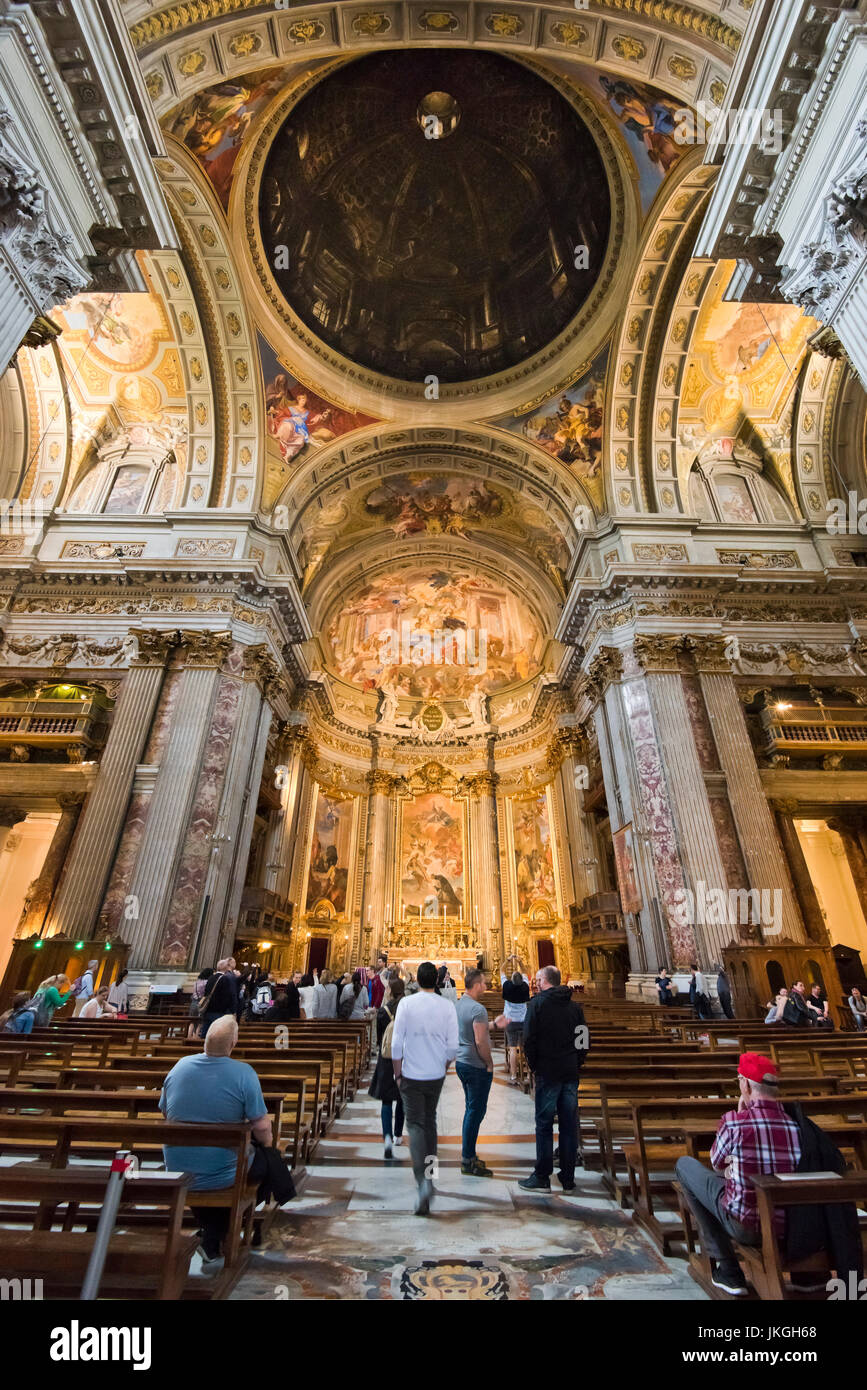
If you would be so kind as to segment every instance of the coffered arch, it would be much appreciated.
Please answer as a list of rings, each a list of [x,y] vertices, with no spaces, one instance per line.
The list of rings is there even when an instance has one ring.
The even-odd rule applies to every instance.
[[[606,488],[612,515],[627,516],[655,510],[678,512],[682,510],[676,489],[675,459],[677,404],[685,366],[690,320],[697,311],[707,274],[697,268],[684,276],[684,261],[691,250],[715,170],[702,165],[700,149],[685,155],[648,222],[623,313],[611,363],[607,429],[610,445],[606,462]]]
[[[366,7],[342,3],[306,5],[283,11],[257,0],[196,0],[154,8],[145,0],[137,0],[126,10],[130,31],[158,115],[215,81],[276,62],[306,65],[335,54],[387,48],[438,45],[482,46],[517,55],[543,55],[567,61],[596,62],[625,77],[648,81],[691,103],[703,101],[720,106],[746,18],[741,0],[710,0],[702,6],[686,3],[662,6],[655,0],[594,0],[593,10],[576,13],[572,6],[513,3],[505,10],[490,3],[446,8],[434,14],[418,5],[406,7],[391,3]]]

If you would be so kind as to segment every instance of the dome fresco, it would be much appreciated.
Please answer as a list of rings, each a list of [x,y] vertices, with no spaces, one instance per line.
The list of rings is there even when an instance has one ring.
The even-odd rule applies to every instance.
[[[333,349],[365,367],[402,380],[421,380],[428,372],[453,383],[488,376],[527,359],[551,342],[579,310],[594,284],[606,250],[610,223],[610,198],[603,162],[589,131],[572,106],[548,82],[510,59],[489,53],[460,51],[388,52],[359,59],[325,78],[290,111],[267,156],[260,193],[260,225],[266,253],[281,292],[297,316]],[[448,124],[437,111],[452,112]]]

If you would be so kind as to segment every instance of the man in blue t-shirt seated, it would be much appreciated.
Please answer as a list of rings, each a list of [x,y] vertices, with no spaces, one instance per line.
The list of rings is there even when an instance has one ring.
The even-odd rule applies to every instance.
[[[159,1106],[167,1121],[198,1123],[238,1123],[251,1120],[254,1148],[250,1155],[249,1174],[252,1181],[267,1179],[267,1188],[282,1205],[296,1194],[286,1163],[272,1151],[270,1162],[266,1154],[272,1142],[272,1127],[256,1072],[249,1064],[230,1058],[239,1035],[236,1017],[228,1013],[210,1024],[202,1052],[183,1057],[165,1077]],[[167,1170],[194,1173],[191,1191],[212,1191],[232,1187],[236,1174],[236,1152],[225,1148],[164,1146],[164,1158]],[[201,1226],[202,1241],[198,1251],[205,1265],[220,1259],[220,1247],[229,1225],[229,1208],[198,1207],[191,1201],[190,1208]]]

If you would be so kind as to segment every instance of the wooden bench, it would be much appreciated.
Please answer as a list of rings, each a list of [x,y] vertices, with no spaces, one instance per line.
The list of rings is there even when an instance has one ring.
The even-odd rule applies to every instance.
[[[659,1099],[633,1103],[631,1107],[635,1142],[623,1145],[634,1217],[663,1253],[668,1253],[673,1243],[685,1237],[679,1222],[659,1220],[657,1206],[677,1210],[674,1171],[678,1159],[683,1156],[704,1157],[709,1153],[724,1111],[717,1100],[705,1099],[674,1101]],[[806,1097],[784,1093],[783,1100],[800,1101],[810,1118],[826,1130],[837,1145],[854,1153],[856,1167],[863,1166],[867,1155],[867,1094],[852,1096],[831,1095]]]
[[[43,1282],[43,1297],[70,1298],[79,1294],[94,1244],[94,1233],[110,1176],[107,1168],[89,1169],[78,1167],[57,1172],[25,1167],[0,1167],[0,1269],[19,1278],[40,1278]],[[191,1175],[170,1173],[147,1173],[126,1179],[116,1226],[110,1241],[99,1292],[113,1298],[173,1300],[181,1297],[198,1237],[181,1229]],[[160,1230],[123,1229],[132,1212],[144,1207],[150,1215],[159,1214]],[[84,1224],[85,1231],[71,1229]]]
[[[162,1164],[162,1146],[187,1147],[217,1147],[232,1151],[236,1158],[236,1175],[232,1187],[211,1191],[190,1189],[189,1201],[197,1206],[229,1209],[229,1228],[225,1244],[226,1266],[234,1265],[247,1252],[252,1236],[257,1187],[247,1181],[247,1157],[251,1132],[251,1124],[185,1124],[169,1122],[161,1118],[28,1115],[5,1115],[0,1130],[0,1152],[7,1152],[13,1146],[17,1157],[30,1146],[30,1151],[37,1157],[47,1156],[52,1169],[68,1169],[71,1158],[108,1157],[113,1150],[129,1149],[145,1161]]]
[[[825,1250],[795,1263],[789,1260],[776,1237],[774,1216],[777,1211],[800,1205],[825,1205],[846,1202],[853,1202],[863,1211],[867,1205],[867,1170],[858,1170],[838,1176],[808,1175],[781,1179],[773,1175],[762,1175],[751,1179],[757,1195],[761,1239],[757,1246],[748,1246],[733,1242],[746,1278],[760,1300],[785,1301],[815,1298],[827,1299],[831,1260]],[[713,1300],[725,1300],[733,1297],[713,1285],[710,1258],[701,1249],[694,1216],[678,1183],[677,1192],[682,1222],[686,1235],[689,1274]],[[800,1274],[808,1284],[812,1275],[817,1287],[809,1291],[794,1286],[790,1277]],[[863,1254],[867,1252],[867,1221],[862,1214],[859,1221]],[[836,1271],[837,1276],[848,1284],[848,1271]]]

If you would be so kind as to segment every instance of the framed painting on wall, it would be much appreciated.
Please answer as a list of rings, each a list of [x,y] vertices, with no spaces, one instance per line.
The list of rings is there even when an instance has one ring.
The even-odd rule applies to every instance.
[[[624,913],[639,913],[642,907],[642,900],[636,876],[632,826],[631,823],[613,833],[612,838],[621,904],[621,908]]]

